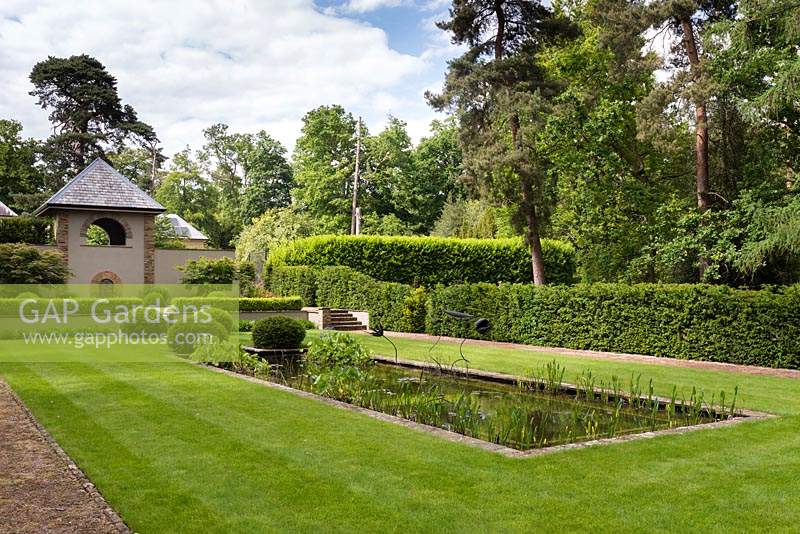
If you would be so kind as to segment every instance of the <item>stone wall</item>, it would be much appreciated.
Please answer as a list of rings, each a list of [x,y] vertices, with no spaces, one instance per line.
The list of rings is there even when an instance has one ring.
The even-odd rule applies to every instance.
[[[144,276],[144,283],[149,284],[155,283],[155,239],[154,216],[147,216],[144,220],[144,256],[143,260]]]
[[[63,213],[59,213],[56,217],[54,222],[55,226],[55,230],[54,232],[57,249],[61,252],[64,257],[65,261],[69,262],[69,218],[67,214]]]

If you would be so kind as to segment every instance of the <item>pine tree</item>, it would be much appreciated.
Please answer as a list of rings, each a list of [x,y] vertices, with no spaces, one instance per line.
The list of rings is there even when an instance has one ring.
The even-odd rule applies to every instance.
[[[117,91],[117,81],[98,60],[85,54],[66,58],[51,57],[34,65],[29,77],[35,89],[29,93],[38,98],[38,103],[43,109],[50,110],[49,118],[53,126],[53,134],[46,142],[43,151],[44,158],[49,164],[51,173],[57,174],[62,179],[80,171],[96,157],[105,157],[107,149],[121,149],[125,140],[131,139],[148,146],[157,140],[154,129],[138,119],[136,112],[130,105],[123,105]]]
[[[468,46],[467,52],[450,63],[444,89],[440,95],[427,94],[430,104],[440,110],[448,108],[456,113],[461,128],[460,139],[464,154],[464,171],[478,190],[488,196],[498,196],[513,200],[519,208],[518,218],[524,221],[526,238],[530,247],[533,280],[538,286],[545,283],[540,234],[542,223],[550,203],[546,181],[546,162],[529,141],[542,125],[551,97],[558,93],[558,85],[547,77],[535,57],[545,43],[573,32],[572,27],[555,18],[550,10],[537,1],[513,0],[455,0],[450,11],[450,20],[438,24],[441,29],[451,32],[453,43]]]

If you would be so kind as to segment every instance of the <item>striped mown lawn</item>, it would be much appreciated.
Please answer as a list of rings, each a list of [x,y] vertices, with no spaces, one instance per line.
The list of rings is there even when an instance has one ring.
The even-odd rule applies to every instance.
[[[742,407],[778,413],[782,417],[726,427],[522,459],[508,458],[204,369],[164,354],[160,361],[120,363],[96,361],[88,351],[84,362],[0,363],[0,373],[132,528],[138,532],[389,531],[736,531],[795,530],[800,520],[800,380],[557,356],[568,369],[567,380],[586,367],[602,378],[641,372],[643,381],[653,378],[660,393],[695,385],[709,392],[740,386]],[[517,373],[555,357],[526,351],[467,347],[474,367]],[[411,340],[400,341],[402,357],[424,357],[429,344]],[[0,353],[6,361],[19,349],[15,342],[0,341]],[[383,340],[364,338],[364,342],[387,354]],[[441,346],[442,355],[456,348]]]

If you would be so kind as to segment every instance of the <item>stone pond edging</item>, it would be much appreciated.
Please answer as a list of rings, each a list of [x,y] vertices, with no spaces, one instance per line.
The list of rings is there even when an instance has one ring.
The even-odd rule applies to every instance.
[[[200,363],[194,363],[212,371],[227,375],[306,398],[315,400],[342,409],[362,414],[380,420],[438,436],[448,441],[461,443],[512,458],[522,458],[535,457],[567,450],[579,449],[602,445],[607,445],[671,435],[677,435],[701,430],[718,428],[776,417],[776,415],[744,409],[736,411],[745,416],[715,422],[626,435],[609,438],[601,438],[589,441],[578,442],[522,451],[435,427],[414,422],[403,418],[357,406],[279,384],[248,375]],[[470,371],[472,375],[497,381],[513,381],[525,378],[512,375],[483,371],[476,372]],[[435,364],[429,364],[407,360],[398,360],[398,362],[414,366],[421,363],[435,367]],[[377,361],[394,362],[394,358],[382,357],[373,357]],[[666,397],[655,397],[659,400],[669,402]]]

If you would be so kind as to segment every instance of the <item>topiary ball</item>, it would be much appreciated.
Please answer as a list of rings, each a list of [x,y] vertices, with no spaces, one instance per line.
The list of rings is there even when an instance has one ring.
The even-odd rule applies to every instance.
[[[236,324],[232,315],[228,312],[224,310],[217,308],[211,308],[206,311],[211,315],[213,320],[221,324],[227,331],[232,332],[234,331]]]
[[[172,350],[178,354],[183,355],[192,353],[198,345],[213,343],[227,340],[229,333],[221,324],[215,321],[208,322],[210,323],[188,322],[178,322],[169,327],[167,331],[167,338],[168,344]]]
[[[146,306],[153,306],[157,305],[161,307],[164,307],[168,305],[170,301],[169,294],[167,291],[155,290],[146,294],[143,299],[143,304]]]
[[[263,319],[255,322],[253,326],[252,336],[254,344],[257,348],[264,349],[295,349],[300,348],[301,344],[305,337],[306,333],[304,326],[301,322],[288,317],[278,316]]]

